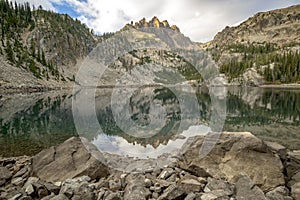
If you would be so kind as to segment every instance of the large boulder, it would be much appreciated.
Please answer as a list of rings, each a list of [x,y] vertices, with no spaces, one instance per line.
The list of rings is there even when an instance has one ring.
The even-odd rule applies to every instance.
[[[267,191],[281,185],[285,184],[283,172],[283,166],[279,156],[273,153],[270,149],[264,142],[248,132],[232,133],[223,132],[221,135],[217,143],[209,154],[203,158],[200,158],[199,153],[204,140],[204,136],[198,136],[189,140],[182,150],[183,154],[182,160],[180,163],[181,167],[189,171],[194,174],[199,176],[199,172],[200,170],[202,175],[204,171],[211,176],[217,178],[226,178],[230,183],[235,183],[237,177],[241,174],[249,176],[256,185],[261,187],[262,190]]]
[[[93,179],[97,179],[103,177],[105,177],[109,174],[108,167],[101,162],[99,158],[103,159],[101,154],[96,148],[84,138],[73,137],[56,147],[52,147],[41,152],[33,157],[32,164],[32,175],[40,178],[47,181],[63,181],[72,178],[85,175],[90,177]]]

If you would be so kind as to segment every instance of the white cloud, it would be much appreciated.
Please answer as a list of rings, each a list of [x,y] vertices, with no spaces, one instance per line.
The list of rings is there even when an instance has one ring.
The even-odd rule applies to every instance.
[[[228,25],[230,26],[242,21],[260,11],[264,11],[296,4],[300,3],[300,0],[287,0],[283,1],[273,0],[265,0],[267,1],[255,0],[248,1],[240,0],[154,0],[149,1],[135,0],[87,0],[83,1],[75,0],[29,0],[29,2],[36,5],[40,4],[45,8],[55,10],[52,4],[54,2],[58,4],[66,4],[73,8],[80,15],[79,19],[85,23],[91,28],[100,33],[107,32],[113,32],[118,30],[131,21],[137,21],[144,17],[150,19],[155,15],[161,20],[166,19],[172,24],[176,24],[184,34],[190,37],[195,41],[209,41],[219,31]],[[19,2],[23,2],[27,0],[16,0]]]

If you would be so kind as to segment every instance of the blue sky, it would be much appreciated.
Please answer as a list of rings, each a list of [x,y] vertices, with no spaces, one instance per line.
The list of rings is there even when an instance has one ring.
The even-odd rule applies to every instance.
[[[80,20],[96,32],[100,34],[104,32],[113,32],[118,30],[131,21],[138,21],[142,18],[150,19],[155,15],[161,20],[167,19],[170,24],[176,24],[184,34],[188,36],[195,41],[205,42],[211,40],[215,34],[226,26],[231,26],[236,25],[257,13],[263,11],[286,7],[293,5],[300,4],[300,0],[238,0],[153,0],[149,1],[141,0],[15,0],[21,3],[27,1],[37,7],[41,5],[46,9],[55,11],[61,13],[68,14],[72,17]]]

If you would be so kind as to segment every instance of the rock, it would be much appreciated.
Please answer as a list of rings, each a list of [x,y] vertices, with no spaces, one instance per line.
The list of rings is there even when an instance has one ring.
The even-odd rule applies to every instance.
[[[224,191],[225,195],[229,196],[233,194],[233,190],[230,186],[229,184],[222,180],[218,180],[213,178],[208,178],[207,180],[207,184],[204,189],[204,192],[208,193],[208,192],[216,190],[220,190]],[[222,196],[224,196],[223,194]]]
[[[43,186],[43,187],[38,188],[37,191],[38,196],[40,199],[48,195],[49,193],[47,189]]]
[[[145,185],[148,189],[149,188],[152,186],[152,181],[150,179],[146,178],[145,181]]]
[[[157,192],[153,192],[152,195],[153,198],[155,199],[159,198],[159,194]]]
[[[168,179],[167,177],[167,181],[172,182],[176,182],[178,178],[177,174],[172,174]]]
[[[202,189],[202,184],[196,180],[194,179],[187,179],[180,181],[179,186],[187,193],[196,192],[200,192]]]
[[[73,137],[56,147],[52,147],[49,149],[44,150],[35,156],[33,157],[32,166],[32,174],[44,180],[51,181],[62,181],[67,179],[76,177],[86,175],[94,179],[108,176],[108,168],[101,162],[93,156],[97,156],[98,158],[102,157],[99,151],[93,145],[83,138],[82,139],[75,137]],[[88,147],[90,151],[86,150],[86,146]],[[94,153],[91,156],[91,150]]]
[[[18,199],[23,195],[19,193],[20,194],[17,194],[7,200],[17,200]]]
[[[61,187],[62,183],[63,182],[58,181],[53,183],[55,186]]]
[[[270,191],[266,193],[266,198],[267,196],[268,200],[292,200],[292,198],[287,195],[289,195],[289,191],[286,187],[282,186],[276,188],[275,189]]]
[[[4,179],[0,179],[0,186],[4,185],[6,182],[6,180]]]
[[[25,187],[29,184],[37,183],[39,180],[39,178],[35,177],[29,177],[25,184],[24,183],[24,187]]]
[[[186,196],[184,200],[193,200],[197,198],[197,195],[196,194],[192,192],[193,193],[190,193]]]
[[[68,197],[67,198],[71,199],[74,193],[73,189],[71,188],[73,187],[63,186],[62,187],[59,193],[64,195]]]
[[[164,169],[158,177],[160,179],[164,179],[164,180],[168,178],[173,174],[176,172],[171,168],[167,168],[165,169]]]
[[[19,200],[31,200],[33,199],[29,196],[24,196],[18,199]]]
[[[115,182],[114,180],[109,180],[109,189],[114,192],[118,191],[122,189],[121,182],[119,181]]]
[[[265,141],[265,143],[272,151],[274,153],[278,155],[279,155],[279,156],[282,160],[286,160],[287,156],[287,151],[286,147],[283,146],[277,143],[273,142]]]
[[[300,182],[297,182],[299,183],[294,183],[296,184],[292,185],[291,190],[292,197],[297,200],[300,199]]]
[[[33,184],[38,182],[39,180],[39,178],[35,177],[29,177],[24,185],[22,189],[29,195],[32,195],[35,191]]]
[[[124,194],[124,199],[130,200],[143,199],[147,199],[151,195],[150,191],[146,189],[144,185],[145,183],[145,179],[143,175],[139,174],[129,174],[126,178],[127,186],[125,187]]]
[[[12,179],[11,183],[16,186],[18,186],[22,187],[24,182],[23,178],[22,177],[18,177],[13,179]]]
[[[203,178],[211,177],[211,176],[206,170],[201,167],[197,165],[192,164],[188,166],[187,171],[191,172],[194,175],[200,177],[205,177]]]
[[[40,200],[49,200],[55,197],[55,195],[54,194],[50,194],[50,195],[44,197]]]
[[[59,195],[53,197],[49,200],[68,200],[68,197],[63,194],[59,194]]]
[[[60,190],[60,187],[55,185],[51,183],[44,183],[44,184],[46,188],[50,193],[55,193],[53,194],[58,195]]]
[[[208,192],[210,193],[205,193],[201,195],[200,199],[203,200],[229,200],[230,198],[226,196],[220,196],[220,194],[215,194],[212,192]],[[216,192],[218,192],[217,190]]]
[[[261,200],[267,200],[262,190],[252,182],[252,180],[246,175],[240,175],[238,178],[238,179],[235,186],[236,186],[236,199],[239,200],[246,200],[250,199]]]
[[[10,171],[5,167],[0,167],[0,186],[2,186],[5,182],[6,184],[6,181],[12,177],[12,175]]]
[[[300,151],[291,151],[293,152],[288,152],[287,160],[286,164],[287,178],[290,180],[293,176],[299,172],[300,172]]]
[[[14,175],[13,174],[13,178],[19,177],[23,176],[27,171],[28,173],[28,167],[24,167]]]
[[[105,192],[104,188],[100,188],[100,191],[99,191],[97,200],[99,200],[103,199],[104,196],[106,191]]]
[[[84,177],[79,177],[72,179],[68,179],[63,183],[59,193],[62,194],[66,195],[69,199],[88,199],[86,200],[94,199],[96,198],[94,192],[93,194],[92,188],[89,187],[89,185],[88,181],[90,181],[90,178],[86,176],[82,176]]]
[[[261,85],[265,82],[263,76],[259,74],[257,70],[254,68],[250,68],[246,70],[245,71],[245,72],[236,79],[232,81],[237,82],[238,82],[242,85],[251,86],[257,86]]]
[[[32,184],[27,184],[27,186],[25,188],[25,192],[30,196],[35,192],[34,188]]]
[[[300,182],[300,171],[298,172],[293,176],[292,177],[290,181],[288,182],[287,186],[291,187],[292,185],[298,182]]]
[[[19,186],[7,185],[9,186],[5,187],[5,192],[1,192],[0,195],[0,197],[1,195],[0,200],[2,196],[3,198],[3,194],[5,194],[4,196],[5,198],[3,199],[14,199],[14,198],[18,199],[22,196],[26,196],[26,194]]]
[[[154,186],[163,188],[164,189],[168,187],[173,184],[173,182],[165,181],[167,180],[156,179],[155,182]]]
[[[39,181],[32,183],[33,187],[34,187],[35,191],[37,191],[38,196],[40,199],[49,195],[49,193],[47,189],[44,184],[44,181],[43,183],[40,179]]]
[[[125,188],[126,184],[126,178],[127,174],[121,174],[120,179],[121,183],[121,187],[124,188]]]
[[[120,200],[121,199],[118,193],[110,193],[109,195],[105,197],[105,200]]]
[[[251,177],[256,185],[260,185],[263,190],[267,191],[278,186],[286,184],[285,183],[283,172],[283,166],[279,157],[272,153],[264,142],[248,132],[236,133],[228,133],[226,132],[221,134],[216,144],[208,155],[203,158],[200,158],[199,153],[204,140],[204,136],[198,136],[196,137],[182,149],[183,155],[182,161],[179,163],[181,167],[189,171],[194,174],[197,174],[199,170],[203,171],[218,179],[225,179],[232,183],[234,182],[234,177],[238,176],[241,172]],[[209,136],[214,137],[213,132]]]
[[[207,183],[207,179],[200,177],[198,177],[197,180],[202,184],[206,185]]]
[[[165,189],[163,193],[158,199],[159,200],[167,200],[180,199],[184,199],[186,197],[186,193],[185,192],[182,188],[178,187],[174,184],[172,185],[171,185],[166,189]]]

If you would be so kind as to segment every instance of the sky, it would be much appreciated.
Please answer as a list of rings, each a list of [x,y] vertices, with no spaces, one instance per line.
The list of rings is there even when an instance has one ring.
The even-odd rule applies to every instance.
[[[167,19],[170,25],[174,24],[178,26],[183,34],[189,37],[194,41],[201,42],[206,42],[212,39],[216,33],[220,31],[227,26],[235,26],[252,16],[258,12],[266,11],[286,7],[293,5],[300,4],[300,0],[211,0],[11,0],[21,3],[28,2],[37,8],[40,4],[45,9],[54,11],[59,13],[68,14],[72,17],[80,20],[84,23],[96,33],[101,34],[105,32],[114,32],[122,28],[125,24],[138,21],[144,17],[149,21],[153,16],[157,16],[161,21]]]

